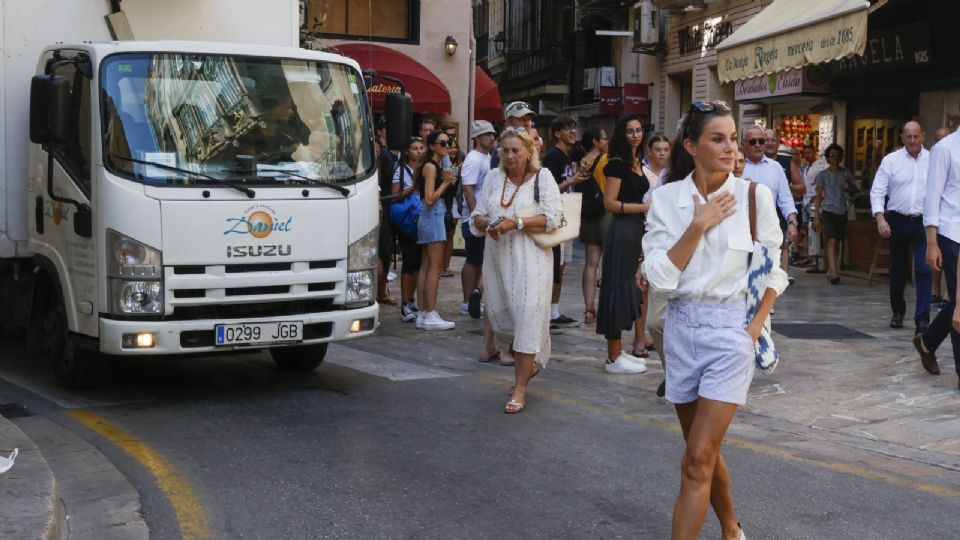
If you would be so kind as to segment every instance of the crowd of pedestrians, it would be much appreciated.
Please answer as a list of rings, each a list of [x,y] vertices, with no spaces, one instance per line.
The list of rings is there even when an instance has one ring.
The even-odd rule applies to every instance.
[[[551,334],[588,323],[606,341],[605,372],[612,374],[643,374],[651,351],[657,351],[666,375],[656,393],[674,404],[686,444],[681,461],[681,486],[674,510],[674,537],[694,538],[711,504],[727,538],[745,537],[737,522],[730,491],[730,473],[720,454],[720,445],[739,405],[743,405],[762,349],[758,345],[776,299],[789,286],[788,265],[827,275],[830,284],[840,283],[840,244],[846,236],[848,199],[857,187],[840,145],[831,144],[821,153],[809,143],[799,153],[781,144],[778,132],[753,125],[738,134],[730,109],[724,102],[695,102],[684,117],[674,141],[660,133],[645,133],[641,117],[622,118],[611,133],[593,126],[579,135],[575,119],[560,114],[546,130],[551,145],[545,150],[534,111],[523,101],[507,104],[501,133],[488,121],[474,121],[469,129],[469,153],[458,152],[455,132],[437,131],[428,119],[397,155],[381,149],[381,190],[385,182],[394,196],[383,208],[380,279],[388,274],[396,238],[399,247],[401,299],[397,303],[381,285],[377,294],[384,304],[400,303],[400,317],[427,331],[454,328],[438,314],[437,295],[440,277],[449,275],[451,243],[458,226],[465,246],[460,313],[483,321],[480,361],[514,367],[515,379],[503,412],[513,415],[526,409],[528,384],[550,361]],[[949,334],[953,345],[955,366],[960,377],[960,306],[956,303],[958,258],[960,254],[960,133],[937,130],[937,144],[928,152],[923,127],[913,120],[902,127],[902,147],[886,156],[873,179],[869,200],[879,236],[890,244],[890,328],[902,328],[907,311],[905,286],[913,258],[915,346],[925,370],[940,374],[936,351]],[[583,245],[583,322],[564,315],[559,306],[565,271],[573,251],[572,241],[544,248],[538,240],[565,225],[563,193],[580,193],[579,243]],[[412,197],[420,199],[414,236],[399,232],[403,227],[386,208]],[[775,262],[755,282],[746,272],[757,252]],[[624,349],[623,331],[632,331],[632,342]],[[946,294],[940,295],[940,271],[946,279]],[[748,292],[756,297],[748,311]]]

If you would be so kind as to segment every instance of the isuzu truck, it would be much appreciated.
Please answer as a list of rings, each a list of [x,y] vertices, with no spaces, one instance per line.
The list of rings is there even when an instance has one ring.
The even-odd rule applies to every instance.
[[[370,335],[379,317],[375,296],[378,202],[373,135],[364,81],[356,63],[346,57],[299,48],[299,3],[295,0],[113,0],[0,0],[0,279],[0,327],[23,331],[28,345],[50,357],[60,384],[78,389],[96,384],[104,356],[189,355],[267,348],[281,370],[310,371],[322,363],[328,342]],[[117,33],[138,39],[114,40]]]

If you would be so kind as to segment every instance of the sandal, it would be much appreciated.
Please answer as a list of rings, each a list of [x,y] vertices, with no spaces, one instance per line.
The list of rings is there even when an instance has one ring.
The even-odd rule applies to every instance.
[[[638,349],[634,348],[632,352],[632,355],[637,358],[648,359],[650,356],[648,350],[644,348]]]
[[[387,295],[382,298],[377,300],[378,303],[385,305],[389,305],[394,306],[398,304],[398,301],[393,297],[389,295]]]
[[[597,312],[595,308],[589,308],[585,310],[583,316],[584,320],[584,324],[591,324],[595,322],[597,317]]]
[[[499,361],[500,357],[501,351],[496,351],[494,354],[488,357],[480,356],[482,357],[478,360],[483,363],[488,363],[492,362]]]
[[[455,275],[454,272],[449,269],[445,269],[440,273],[440,277],[446,278],[448,277],[452,277]]]
[[[512,399],[507,402],[504,409],[504,413],[509,414],[515,414],[519,413],[523,411],[525,406],[524,403]]]

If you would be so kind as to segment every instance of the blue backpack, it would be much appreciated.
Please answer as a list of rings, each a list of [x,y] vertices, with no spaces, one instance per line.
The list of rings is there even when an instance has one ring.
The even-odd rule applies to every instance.
[[[389,208],[389,219],[392,225],[399,231],[410,239],[416,240],[418,236],[417,229],[417,223],[421,212],[423,208],[423,204],[418,191],[414,191],[411,195],[401,200],[392,203]],[[400,184],[402,189],[404,175],[407,167],[400,163]]]

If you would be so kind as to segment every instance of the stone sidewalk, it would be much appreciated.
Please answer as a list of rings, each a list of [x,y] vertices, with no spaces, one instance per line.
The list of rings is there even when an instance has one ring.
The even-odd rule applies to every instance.
[[[797,339],[775,332],[774,338],[782,357],[774,375],[756,374],[747,404],[739,413],[730,433],[797,449],[810,449],[822,442],[839,458],[868,463],[880,456],[894,460],[885,467],[900,474],[919,475],[960,488],[960,397],[948,339],[938,353],[942,374],[934,377],[925,372],[912,345],[912,323],[897,331],[888,327],[890,315],[887,283],[844,276],[839,285],[830,285],[824,275],[810,275],[799,269],[790,269],[797,281],[777,303],[773,325],[799,325],[799,330],[811,331],[809,324],[838,325],[827,329],[841,332],[849,336],[816,336],[812,339]],[[605,343],[591,324],[554,336],[550,370],[577,375],[584,384],[605,384],[664,405],[653,393],[664,374],[655,358],[648,362],[649,372],[639,376],[609,376],[602,371]],[[459,271],[454,277],[441,279],[440,310],[443,316],[459,323],[455,332],[464,334],[464,352],[479,351],[479,324],[457,313],[461,292]],[[579,253],[567,269],[560,311],[581,320],[584,306],[579,284],[583,260]],[[651,418],[674,422],[671,406],[645,408]],[[384,307],[381,317],[393,319],[396,308]],[[907,286],[908,312],[912,313],[913,289]],[[455,256],[451,267],[458,271],[463,259]],[[392,293],[399,298],[399,282],[391,284]],[[919,467],[911,471],[910,462]],[[625,333],[625,343],[632,337]]]

